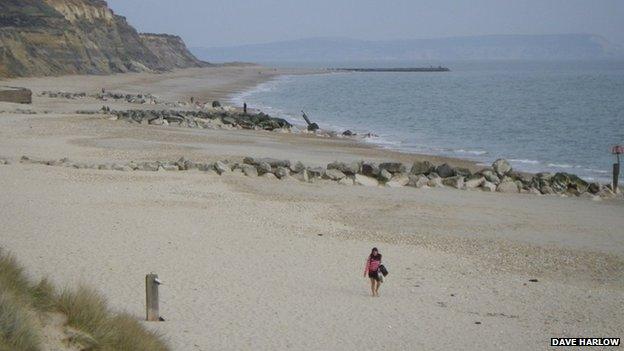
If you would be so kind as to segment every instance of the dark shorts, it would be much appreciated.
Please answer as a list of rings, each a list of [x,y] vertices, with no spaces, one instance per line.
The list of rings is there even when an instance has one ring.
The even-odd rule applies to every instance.
[[[375,272],[369,272],[368,274],[369,278],[374,279],[378,281],[382,280],[381,279],[379,276],[379,274],[376,270]]]

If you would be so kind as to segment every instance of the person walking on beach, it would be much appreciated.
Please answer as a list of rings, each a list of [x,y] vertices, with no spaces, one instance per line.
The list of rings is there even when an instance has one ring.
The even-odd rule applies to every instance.
[[[246,101],[243,106],[244,110],[244,113],[246,116],[247,112],[247,106]]]
[[[366,262],[364,274],[364,277],[369,276],[371,283],[371,291],[373,297],[379,297],[379,288],[382,282],[381,274],[379,271],[379,267],[381,264],[382,255],[379,252],[377,248],[373,248]]]

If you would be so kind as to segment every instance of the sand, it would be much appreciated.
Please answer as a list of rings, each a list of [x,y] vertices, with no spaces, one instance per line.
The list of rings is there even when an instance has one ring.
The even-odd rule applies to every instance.
[[[435,189],[349,187],[323,181],[312,184],[231,175],[222,177],[198,172],[126,172],[72,169],[15,163],[0,166],[0,246],[16,254],[35,278],[50,276],[58,285],[91,284],[103,292],[113,307],[144,317],[144,275],[156,271],[164,283],[161,289],[161,313],[167,322],[145,324],[165,335],[174,350],[357,350],[370,349],[395,350],[433,349],[520,350],[548,349],[550,337],[624,337],[624,223],[623,200],[592,201],[587,199]],[[408,161],[425,157],[380,150],[357,142],[269,132],[201,130],[135,125],[70,112],[79,109],[98,108],[99,101],[35,98],[33,107],[0,103],[0,117],[0,156],[17,161],[21,155],[50,159],[63,157],[86,162],[174,159],[212,160],[248,156],[270,156],[321,164],[335,160],[390,159]],[[184,70],[161,75],[139,74],[92,77],[29,78],[5,82],[39,91],[52,90],[97,92],[101,87],[127,92],[149,92],[166,99],[226,99],[228,94],[287,72],[251,66]],[[369,281],[362,276],[364,261],[372,246],[379,247],[390,273],[379,298],[370,298]],[[18,108],[50,113],[28,114],[13,112]]]

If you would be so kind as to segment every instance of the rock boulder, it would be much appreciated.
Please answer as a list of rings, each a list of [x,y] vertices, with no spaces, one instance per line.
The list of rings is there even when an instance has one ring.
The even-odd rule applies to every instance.
[[[322,178],[324,175],[326,171],[326,169],[322,167],[315,167],[308,169],[308,172],[310,179],[318,178]]]
[[[409,182],[409,178],[407,175],[401,174],[397,174],[392,177],[385,185],[389,187],[401,187],[406,186]]]
[[[364,186],[378,186],[379,184],[377,180],[377,179],[360,174],[356,174],[354,178],[354,184]]]
[[[496,173],[499,177],[502,177],[508,174],[508,173],[512,171],[512,167],[509,162],[505,159],[497,159],[497,160],[493,162],[492,167]]]
[[[249,177],[254,177],[258,176],[258,171],[256,167],[252,165],[246,164],[244,164],[240,166],[240,167],[245,175]]]
[[[464,187],[464,177],[460,175],[456,176],[450,177],[444,178],[442,182],[444,185],[452,187],[458,189],[463,189]]]
[[[422,174],[426,175],[435,170],[435,166],[430,162],[425,160],[426,161],[415,161],[412,166],[410,173],[416,175]]]
[[[410,186],[418,188],[423,188],[421,187],[427,186],[429,180],[425,175],[421,174],[415,175],[410,173],[409,177],[409,181],[407,185]]]
[[[389,181],[392,177],[392,173],[388,171],[385,169],[381,169],[378,177],[380,180],[385,182]]]
[[[590,183],[588,187],[588,191],[592,194],[597,194],[600,190],[600,184],[595,182],[591,183]]]
[[[494,184],[498,184],[500,183],[500,179],[497,174],[494,171],[487,169],[479,172],[480,174],[484,176],[487,181]]]
[[[490,182],[486,180],[486,182],[485,180],[481,186],[481,187],[484,191],[491,192],[497,191],[496,190],[497,186],[493,183]]]
[[[474,189],[480,187],[486,181],[485,177],[481,176],[473,176],[465,181],[465,188],[468,189]]]
[[[258,158],[246,157],[243,159],[243,163],[248,164],[254,165],[256,166],[262,163],[266,163],[270,165],[272,167],[290,167],[291,165],[290,161],[288,160],[283,160],[272,158]]]
[[[260,162],[256,164],[256,167],[259,175],[261,175],[272,172],[272,168],[270,164],[266,162]]]
[[[142,162],[137,165],[137,170],[144,171],[158,171],[159,167],[159,163],[157,162]]]
[[[298,161],[296,162],[291,164],[290,168],[292,172],[297,173],[299,173],[305,170],[306,168],[304,164],[302,162]]]
[[[334,168],[329,168],[329,166],[326,172],[325,171],[325,176],[326,178],[331,180],[338,181],[346,177],[345,172],[344,174],[341,170]]]
[[[430,187],[443,187],[442,179],[437,173],[433,173],[429,175],[428,178],[429,179],[427,185]]]
[[[337,161],[327,165],[327,169],[330,170],[330,169],[334,169],[338,170],[347,175],[353,175],[360,172],[360,170],[361,166],[359,162],[350,162],[352,163],[338,162]]]
[[[513,181],[503,181],[497,186],[496,191],[503,193],[519,193],[520,189],[517,184]]]
[[[363,162],[361,168],[361,173],[366,176],[371,177],[377,177],[379,174],[380,170],[377,164],[373,162]]]
[[[276,177],[280,179],[284,179],[288,177],[290,174],[288,167],[278,166],[275,172]]]
[[[354,180],[352,178],[346,177],[339,180],[338,183],[342,185],[354,185]]]
[[[405,173],[406,171],[406,166],[399,162],[385,162],[378,165],[381,170],[385,170],[393,174],[398,173]]]
[[[472,173],[469,169],[465,168],[457,167],[459,168],[455,168],[455,174],[459,176],[463,176],[464,178],[469,177],[473,174]]]
[[[455,176],[455,169],[446,163],[445,163],[437,167],[436,168],[436,172],[440,177],[445,178]]]
[[[220,175],[224,173],[231,172],[231,169],[229,165],[221,161],[217,161],[214,165],[214,167],[218,174]]]

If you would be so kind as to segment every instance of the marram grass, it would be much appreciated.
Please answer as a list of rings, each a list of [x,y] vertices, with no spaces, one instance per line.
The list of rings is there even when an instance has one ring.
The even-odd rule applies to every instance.
[[[23,268],[19,265],[14,257],[5,253],[0,249],[0,350],[20,350],[35,351],[40,349],[41,345],[40,331],[37,324],[36,315],[31,306],[33,300],[30,294],[30,284],[24,273]]]
[[[46,278],[35,284],[30,281],[15,258],[0,249],[0,351],[37,351],[42,349],[42,317],[47,313],[60,312],[67,317],[67,326],[76,331],[69,334],[67,342],[78,344],[85,350],[120,351],[129,350],[135,351],[147,350],[152,351],[168,350],[168,347],[161,336],[148,330],[133,316],[123,313],[116,313],[110,310],[104,297],[94,289],[84,286],[73,289],[65,289],[58,293],[54,286]]]
[[[41,349],[41,341],[40,332],[33,312],[28,306],[24,304],[9,291],[4,289],[0,291],[0,350],[5,351],[21,350],[28,351],[36,351]]]

